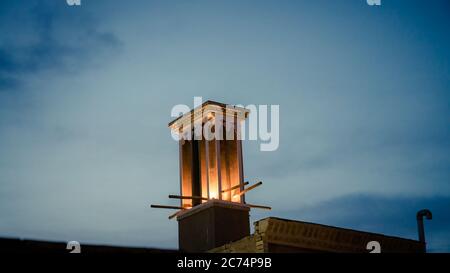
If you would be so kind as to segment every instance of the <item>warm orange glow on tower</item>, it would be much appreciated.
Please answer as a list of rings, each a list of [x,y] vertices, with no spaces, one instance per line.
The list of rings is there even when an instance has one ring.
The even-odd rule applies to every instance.
[[[242,143],[240,139],[240,124],[248,117],[249,111],[244,108],[231,106],[211,101],[207,102],[171,122],[168,126],[180,136],[179,144],[180,172],[180,195],[194,198],[181,199],[181,207],[195,206],[209,199],[217,199],[240,203],[244,203],[244,195],[235,195],[244,189],[244,178],[242,156]]]

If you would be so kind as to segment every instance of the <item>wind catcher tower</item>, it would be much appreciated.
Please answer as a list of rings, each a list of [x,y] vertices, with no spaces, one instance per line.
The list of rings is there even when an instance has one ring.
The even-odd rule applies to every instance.
[[[178,209],[169,219],[176,217],[179,227],[179,247],[181,251],[192,252],[198,252],[205,251],[242,238],[250,234],[249,215],[250,208],[272,209],[270,207],[247,204],[245,198],[245,193],[263,184],[259,182],[246,188],[249,182],[244,182],[241,129],[241,125],[250,113],[247,109],[211,101],[207,101],[200,106],[170,122],[168,127],[179,136],[180,195],[169,195],[169,198],[180,199],[180,206],[151,205],[155,208]]]

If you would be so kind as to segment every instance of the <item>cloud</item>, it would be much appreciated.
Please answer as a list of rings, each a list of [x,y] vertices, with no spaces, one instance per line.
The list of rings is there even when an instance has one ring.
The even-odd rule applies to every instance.
[[[0,4],[3,10],[0,22],[0,30],[2,34],[2,41],[0,45],[0,91],[17,89],[27,76],[43,71],[52,70],[58,73],[67,72],[73,73],[85,69],[87,65],[94,65],[90,60],[95,55],[97,61],[103,57],[113,53],[117,53],[123,44],[118,37],[111,32],[99,29],[98,23],[92,13],[81,10],[75,12],[66,5],[64,1],[5,1]]]

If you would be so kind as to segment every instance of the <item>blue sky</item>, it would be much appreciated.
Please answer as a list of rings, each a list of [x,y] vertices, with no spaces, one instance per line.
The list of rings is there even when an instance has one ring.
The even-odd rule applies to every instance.
[[[172,140],[167,125],[172,107],[180,103],[192,105],[194,96],[234,104],[280,104],[280,148],[274,152],[260,152],[258,142],[244,142],[245,177],[249,181],[263,180],[264,186],[248,194],[247,201],[274,207],[271,212],[252,211],[252,221],[269,216],[279,216],[412,238],[417,238],[415,211],[427,207],[434,212],[434,220],[425,222],[430,251],[450,251],[450,75],[449,71],[450,49],[450,3],[445,0],[421,1],[383,0],[380,7],[369,7],[364,0],[338,1],[83,1],[81,7],[68,7],[64,1],[8,0],[0,2],[0,236],[63,241],[76,240],[85,243],[177,248],[177,223],[166,219],[169,212],[149,209],[149,203],[173,203],[165,197],[179,190],[177,143]]]

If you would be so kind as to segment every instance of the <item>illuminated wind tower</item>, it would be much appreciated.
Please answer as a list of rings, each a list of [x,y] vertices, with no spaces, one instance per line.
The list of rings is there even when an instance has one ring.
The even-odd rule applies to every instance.
[[[259,182],[245,189],[249,183],[244,181],[241,129],[241,125],[251,112],[247,109],[211,101],[207,101],[198,107],[170,122],[169,126],[173,133],[178,136],[179,144],[180,195],[169,195],[169,198],[180,199],[180,206],[151,205],[157,208],[179,209],[169,219],[176,217],[179,224],[179,240],[180,250],[192,252],[205,251],[232,241],[237,240],[249,235],[249,214],[250,208],[270,209],[270,207],[252,205],[245,203],[245,194],[263,183]]]
[[[181,199],[181,207],[188,207],[195,206],[210,199],[214,199],[244,203],[244,194],[238,195],[244,188],[244,180],[242,150],[242,143],[240,137],[240,123],[246,119],[249,113],[248,109],[230,106],[219,103],[208,101],[201,106],[169,123],[169,127],[180,136],[179,145],[180,173],[180,187],[181,195],[185,197]]]

